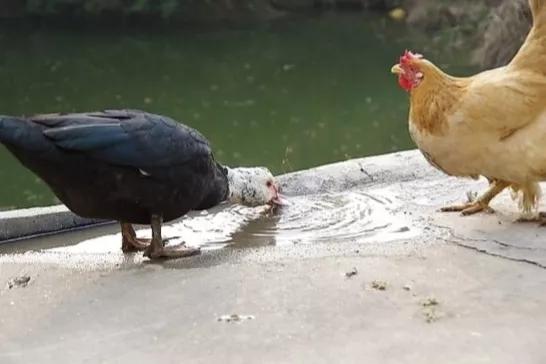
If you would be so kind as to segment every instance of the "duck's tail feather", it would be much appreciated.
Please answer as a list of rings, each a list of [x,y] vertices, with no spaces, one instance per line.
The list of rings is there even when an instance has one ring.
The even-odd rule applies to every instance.
[[[18,117],[0,115],[0,142],[8,147],[11,147],[33,151],[39,151],[49,147],[49,143],[43,134],[41,128],[28,120],[24,118]]]

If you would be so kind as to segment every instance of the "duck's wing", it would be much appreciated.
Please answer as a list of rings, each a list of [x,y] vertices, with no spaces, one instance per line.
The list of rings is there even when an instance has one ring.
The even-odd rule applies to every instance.
[[[180,165],[205,158],[213,158],[209,143],[200,133],[193,129],[178,123],[171,119],[163,116],[138,111],[126,110],[108,110],[102,112],[71,114],[39,115],[29,119],[43,126],[43,134],[58,147],[67,151],[84,154],[111,164],[129,166],[142,169]]]

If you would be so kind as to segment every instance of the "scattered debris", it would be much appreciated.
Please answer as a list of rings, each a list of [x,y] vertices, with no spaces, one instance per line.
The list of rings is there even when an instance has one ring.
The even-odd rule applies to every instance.
[[[361,164],[360,166],[360,171],[366,175],[369,179],[369,180],[373,182],[374,181],[374,177],[363,168]]]
[[[424,307],[428,307],[435,306],[439,305],[439,301],[435,298],[434,297],[430,297],[426,299],[420,304]]]
[[[430,298],[427,298],[421,302],[421,306],[423,307],[422,313],[424,318],[427,323],[432,323],[437,321],[443,316],[437,309],[439,302],[436,298],[432,297],[428,297]]]
[[[9,280],[7,284],[8,289],[10,289],[18,287],[26,287],[29,282],[31,279],[31,277],[27,275],[23,275],[23,276],[16,277]]]
[[[347,278],[351,278],[356,275],[358,274],[358,270],[355,268],[352,269],[352,270],[345,273],[345,275]]]
[[[406,232],[410,231],[410,228],[406,226],[404,226],[402,227],[395,231],[395,232],[399,233]]]
[[[232,314],[230,315],[223,315],[218,318],[217,321],[222,322],[239,322],[249,320],[253,320],[256,318],[252,315],[244,315]]]
[[[378,280],[371,282],[371,287],[374,289],[382,291],[385,291],[387,287],[387,282],[383,281],[376,281]]]
[[[441,316],[435,309],[430,308],[428,309],[423,310],[423,314],[424,318],[427,323],[432,323],[437,321],[441,318],[442,314]]]
[[[410,291],[412,290],[412,286],[409,284],[405,284],[403,287],[404,290],[406,291]]]

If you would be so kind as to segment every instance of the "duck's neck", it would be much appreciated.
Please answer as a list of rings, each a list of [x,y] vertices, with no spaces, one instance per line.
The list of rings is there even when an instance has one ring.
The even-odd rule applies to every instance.
[[[227,170],[227,175],[229,192],[228,193],[227,201],[231,203],[241,203],[244,201],[244,197],[245,187],[249,185],[250,181],[250,174],[246,173],[244,169],[240,168],[233,168],[225,167]]]

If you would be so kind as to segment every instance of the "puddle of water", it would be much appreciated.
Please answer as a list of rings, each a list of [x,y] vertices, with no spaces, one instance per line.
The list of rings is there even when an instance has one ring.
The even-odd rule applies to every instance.
[[[0,247],[0,254],[3,250],[8,253],[0,256],[0,263],[5,262],[25,263],[30,264],[36,263],[57,264],[83,270],[106,268],[131,265],[145,260],[141,253],[125,254],[121,251],[121,234],[119,230],[119,225],[115,224],[108,228],[99,228],[65,233],[16,243],[14,247]],[[235,233],[250,222],[262,218],[266,211],[266,207],[251,208],[238,205],[220,205],[208,211],[190,213],[185,217],[172,223],[164,224],[162,228],[162,236],[168,240],[168,244],[178,244],[184,241],[190,246],[201,247],[204,251],[223,248],[230,243]],[[134,226],[138,237],[149,238],[151,234],[151,228]],[[22,249],[14,248],[21,245]]]
[[[238,205],[231,205],[217,211],[194,213],[176,222],[163,225],[162,230],[163,237],[168,240],[167,244],[175,245],[184,242],[189,246],[198,247],[204,250],[213,250],[222,248],[229,244],[232,235],[251,221],[261,218],[265,212],[265,207],[251,208]],[[67,252],[76,254],[97,253],[119,253],[121,244],[121,232],[113,234],[100,236],[82,241],[75,245],[54,248],[47,250],[53,252]],[[149,238],[151,234],[151,228],[136,229],[138,237]]]
[[[386,194],[376,193],[372,194],[355,191],[297,197],[292,200],[292,204],[282,211],[275,226],[256,233],[257,237],[269,236],[273,237],[277,245],[304,243],[330,242],[335,243],[349,241],[384,241],[401,238],[413,232],[409,227],[408,223],[395,215],[399,205]]]
[[[201,213],[195,212],[182,219],[163,226],[163,236],[168,240],[168,244],[178,244],[184,241],[190,246],[200,247],[204,252],[231,246],[239,248],[268,245],[284,245],[322,243],[340,243],[350,241],[365,242],[384,242],[416,236],[419,232],[397,213],[401,203],[391,198],[392,194],[385,190],[371,193],[352,191],[291,197],[289,206],[284,207],[274,214],[267,214],[264,207],[252,208],[236,205],[222,206]],[[76,237],[66,238],[66,245],[59,246],[59,239],[63,239],[64,233],[54,237],[56,244],[49,247],[42,245],[40,250],[31,250],[23,254],[0,256],[0,261],[11,261],[33,263],[52,263],[84,268],[133,264],[144,260],[141,254],[122,254],[121,249],[121,234],[117,232],[87,239],[74,233]],[[143,237],[151,237],[151,230],[147,228],[137,229],[137,235]],[[117,227],[112,227],[113,231],[117,231]]]

